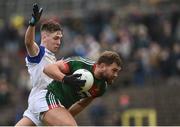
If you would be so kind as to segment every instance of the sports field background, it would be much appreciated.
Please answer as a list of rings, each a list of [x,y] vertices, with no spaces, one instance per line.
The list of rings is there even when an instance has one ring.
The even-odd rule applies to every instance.
[[[27,100],[31,87],[27,70],[24,60],[26,53],[24,42],[24,36],[32,11],[32,4],[35,2],[39,3],[44,9],[41,21],[50,18],[59,21],[62,25],[64,34],[63,43],[57,55],[58,59],[69,56],[78,55],[91,58],[95,60],[103,50],[113,50],[119,53],[123,59],[124,63],[123,71],[113,85],[109,87],[107,93],[102,97],[97,99],[85,110],[76,117],[76,119],[79,125],[169,125],[180,125],[180,103],[179,99],[180,95],[180,19],[180,0],[40,0],[0,0],[0,125],[13,125],[21,118],[23,113],[27,106]],[[40,42],[39,28],[40,24],[37,24],[36,41]]]

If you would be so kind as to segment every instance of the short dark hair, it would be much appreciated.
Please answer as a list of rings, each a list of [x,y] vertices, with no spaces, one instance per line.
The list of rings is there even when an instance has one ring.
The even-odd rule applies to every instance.
[[[58,22],[53,20],[47,20],[43,22],[41,26],[41,32],[43,31],[52,32],[50,33],[58,31],[62,31],[62,28]]]
[[[122,67],[122,63],[123,64],[121,59],[119,55],[115,52],[111,51],[104,51],[100,56],[98,60],[97,59],[97,64],[105,63],[105,64],[109,65],[115,63],[119,66]]]

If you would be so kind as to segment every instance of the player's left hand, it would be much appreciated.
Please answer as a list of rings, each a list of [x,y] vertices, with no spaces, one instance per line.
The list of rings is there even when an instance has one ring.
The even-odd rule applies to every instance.
[[[33,3],[33,11],[31,20],[29,22],[30,27],[31,26],[35,26],[40,19],[41,16],[43,11],[43,8],[39,8],[39,7],[36,2],[34,5]]]

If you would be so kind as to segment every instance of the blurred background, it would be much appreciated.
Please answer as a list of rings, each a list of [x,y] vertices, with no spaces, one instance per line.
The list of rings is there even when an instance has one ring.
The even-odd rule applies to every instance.
[[[180,0],[45,0],[41,1],[35,0],[0,0],[0,125],[13,125],[21,118],[24,111],[27,107],[27,100],[31,87],[25,63],[26,51],[24,44],[24,37],[32,11],[32,4],[35,2],[39,3],[44,9],[41,21],[48,18],[53,18],[61,23],[63,27],[64,33],[63,43],[56,58],[60,58],[68,56],[77,55],[90,58],[95,60],[103,50],[112,50],[118,52],[124,60],[124,67],[115,83],[111,86],[103,97],[97,99],[80,114],[76,118],[79,125],[119,125],[156,125],[160,126],[167,125],[180,125],[180,103],[179,99],[180,95],[180,17]],[[39,23],[36,28],[36,42],[40,42]]]

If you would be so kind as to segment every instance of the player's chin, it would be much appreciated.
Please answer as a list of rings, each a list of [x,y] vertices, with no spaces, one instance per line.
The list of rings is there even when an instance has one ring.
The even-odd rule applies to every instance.
[[[58,52],[59,48],[60,47],[54,47],[53,51],[54,53]]]
[[[108,85],[112,85],[114,80],[112,79],[108,79],[110,80],[107,80]]]

